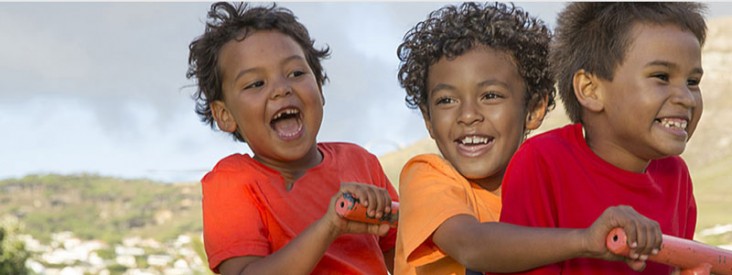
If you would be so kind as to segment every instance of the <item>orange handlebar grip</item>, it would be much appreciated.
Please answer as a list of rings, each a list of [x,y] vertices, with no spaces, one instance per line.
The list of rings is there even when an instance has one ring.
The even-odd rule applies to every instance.
[[[377,219],[376,217],[368,215],[366,207],[359,203],[358,199],[353,197],[351,193],[344,193],[341,197],[336,200],[335,210],[338,215],[346,219],[361,222],[375,224],[388,224],[392,227],[396,227],[398,223],[399,206],[399,202],[392,201],[391,208],[391,212]]]
[[[720,275],[732,275],[732,251],[723,249],[702,243],[663,234],[662,247],[657,255],[649,255],[649,260],[655,262],[664,264],[680,268],[683,274],[708,274],[712,273]],[[630,249],[627,243],[627,236],[622,228],[616,228],[611,231],[606,240],[606,245],[609,250],[615,254],[628,257],[630,252]]]

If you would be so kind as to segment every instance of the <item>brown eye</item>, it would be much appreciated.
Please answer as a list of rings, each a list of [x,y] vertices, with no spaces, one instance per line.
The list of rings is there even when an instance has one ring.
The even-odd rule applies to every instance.
[[[698,86],[700,82],[700,80],[694,79],[691,79],[687,80],[687,85],[690,86],[695,87],[693,86]]]
[[[290,76],[292,77],[296,77],[301,76],[305,74],[305,72],[301,71],[295,71],[291,73]]]
[[[667,80],[668,82],[669,78],[668,74],[660,73],[658,74],[651,75],[653,76],[651,77],[657,78],[661,80],[666,82]]]
[[[435,102],[435,105],[439,105],[452,103],[455,101],[451,98],[447,97],[440,97],[442,98],[438,98]]]
[[[264,85],[264,81],[256,81],[244,87],[244,89],[256,88],[260,87]]]

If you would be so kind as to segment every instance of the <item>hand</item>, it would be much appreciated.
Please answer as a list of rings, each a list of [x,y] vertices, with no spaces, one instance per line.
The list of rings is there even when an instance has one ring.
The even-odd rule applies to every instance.
[[[649,219],[637,212],[632,207],[626,206],[617,206],[607,208],[603,213],[590,227],[585,230],[587,234],[585,239],[587,251],[589,251],[590,256],[607,260],[625,260],[626,264],[634,270],[641,271],[645,268],[645,262],[650,254],[658,254],[662,241],[662,233],[659,225],[656,221]],[[622,227],[626,233],[627,237],[628,245],[631,249],[630,254],[630,258],[627,258],[613,254],[606,247],[606,238],[612,229],[618,227]]]
[[[361,233],[383,235],[387,233],[389,229],[389,224],[369,224],[345,219],[336,214],[335,210],[336,200],[341,197],[345,193],[351,193],[353,197],[359,199],[360,204],[367,207],[368,215],[380,218],[386,214],[391,212],[391,197],[386,189],[370,185],[365,184],[345,182],[341,184],[340,190],[331,198],[330,205],[324,218],[328,220],[335,231],[337,235],[348,233]]]

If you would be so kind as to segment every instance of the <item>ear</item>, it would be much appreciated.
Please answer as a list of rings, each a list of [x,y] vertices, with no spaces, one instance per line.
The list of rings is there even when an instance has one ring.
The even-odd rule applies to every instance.
[[[237,124],[232,115],[229,111],[224,102],[220,100],[215,100],[217,101],[212,102],[210,106],[213,116],[216,122],[219,129],[226,132],[233,133],[237,128]]]
[[[588,73],[583,70],[578,70],[573,77],[573,83],[574,93],[579,103],[586,109],[593,112],[599,112],[603,110],[604,106],[602,98],[602,92],[600,86],[600,79],[595,75]]]
[[[542,123],[545,116],[548,103],[548,99],[547,95],[542,97],[534,104],[529,104],[534,106],[528,113],[526,119],[525,125],[526,130],[534,130],[538,128]]]

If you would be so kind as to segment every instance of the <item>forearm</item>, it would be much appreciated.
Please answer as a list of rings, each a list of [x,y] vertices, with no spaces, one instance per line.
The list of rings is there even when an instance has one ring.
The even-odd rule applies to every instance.
[[[449,219],[436,231],[432,240],[449,255],[459,262],[472,270],[490,272],[515,272],[527,270],[577,257],[585,256],[581,235],[583,231],[578,229],[533,228],[495,222],[487,223],[480,223],[471,216],[458,216]]]
[[[222,265],[221,274],[310,274],[320,260],[331,243],[337,238],[338,234],[330,227],[324,219],[319,219],[307,228],[283,247],[274,253],[265,257],[259,258],[243,265],[239,265],[225,271],[224,267],[225,261]]]

